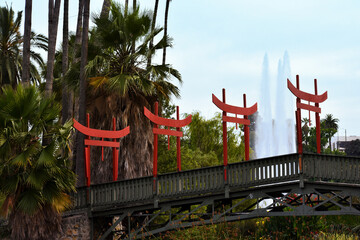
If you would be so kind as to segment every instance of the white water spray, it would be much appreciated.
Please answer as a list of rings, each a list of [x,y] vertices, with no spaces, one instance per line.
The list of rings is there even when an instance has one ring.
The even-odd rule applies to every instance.
[[[294,107],[294,102],[290,93],[286,86],[287,86],[286,78],[290,78],[290,65],[288,53],[284,53],[283,61],[279,60],[278,67],[276,90],[276,98],[274,111],[272,116],[272,111],[270,93],[270,83],[269,66],[267,54],[264,57],[260,97],[258,112],[258,118],[256,121],[256,135],[255,148],[256,158],[260,158],[291,153],[296,152],[295,139],[295,131],[293,111]]]
[[[255,149],[256,157],[259,158],[267,156],[271,153],[271,144],[273,140],[273,130],[272,119],[270,95],[270,85],[269,78],[270,80],[269,71],[269,64],[267,54],[265,54],[263,62],[262,72],[261,89],[261,93],[258,108],[258,116],[256,122],[256,134]]]

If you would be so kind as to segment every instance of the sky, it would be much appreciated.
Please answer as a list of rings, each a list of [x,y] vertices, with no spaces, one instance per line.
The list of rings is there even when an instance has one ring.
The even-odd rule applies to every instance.
[[[212,93],[221,98],[222,87],[226,89],[227,103],[234,105],[242,106],[242,94],[246,92],[248,106],[259,101],[262,66],[264,55],[268,55],[270,71],[270,89],[274,100],[278,60],[283,57],[285,51],[289,53],[291,69],[291,81],[295,84],[295,76],[300,74],[300,86],[303,91],[314,93],[314,77],[318,82],[318,94],[328,91],[328,99],[319,106],[323,109],[320,117],[330,114],[339,119],[339,135],[360,135],[360,1],[356,0],[247,0],[230,0],[224,1],[212,0],[173,0],[170,5],[168,34],[174,39],[173,46],[167,53],[167,61],[182,74],[183,83],[180,87],[182,99],[174,99],[173,103],[180,106],[180,113],[198,111],[207,118],[211,118],[218,110],[211,100]],[[47,35],[48,0],[33,0],[33,31]],[[78,1],[70,0],[70,30],[75,32],[78,6]],[[17,11],[24,10],[25,0],[0,0],[0,5],[4,6],[5,2]],[[157,25],[162,26],[165,6],[165,0],[160,0]],[[91,0],[90,11],[99,14],[103,0]],[[139,0],[141,8],[153,9],[154,0]],[[62,16],[61,14],[58,33],[58,47],[62,37]],[[309,115],[303,111],[303,116]]]

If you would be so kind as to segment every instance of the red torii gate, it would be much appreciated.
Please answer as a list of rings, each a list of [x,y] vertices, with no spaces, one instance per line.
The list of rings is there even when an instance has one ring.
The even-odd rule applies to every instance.
[[[113,117],[113,131],[93,129],[89,127],[90,122],[89,118],[89,114],[87,114],[87,126],[84,126],[78,122],[73,118],[74,123],[73,126],[80,132],[87,136],[84,141],[85,147],[85,171],[86,181],[88,188],[90,185],[90,146],[102,146],[102,162],[103,160],[103,147],[112,147],[113,153],[113,181],[116,181],[118,177],[118,159],[120,144],[121,143],[116,140],[127,135],[130,133],[130,127],[128,126],[122,130],[116,131],[116,121]],[[92,140],[91,137],[101,138],[101,140]],[[114,140],[111,141],[105,141],[104,138],[109,138]]]
[[[192,120],[192,116],[190,114],[187,118],[180,120],[179,117],[179,108],[177,105],[177,119],[169,119],[163,118],[158,116],[158,102],[155,102],[155,114],[151,113],[145,106],[144,109],[144,114],[150,121],[154,123],[153,131],[154,135],[154,142],[153,165],[153,175],[156,180],[157,174],[157,165],[158,143],[158,134],[176,136],[177,138],[177,170],[181,172],[181,162],[180,141],[180,137],[184,136],[180,128],[189,124]],[[162,129],[158,128],[158,125],[163,125],[169,127],[176,127],[176,130]]]
[[[315,112],[316,119],[316,123],[317,153],[320,153],[321,149],[320,123],[320,118],[319,114],[321,113],[321,109],[318,104],[324,102],[327,98],[327,91],[320,95],[318,95],[317,86],[317,79],[314,79],[315,94],[306,93],[300,90],[299,79],[299,75],[296,75],[296,87],[291,83],[289,79],[287,79],[287,84],[288,88],[297,98],[297,110],[295,111],[296,121],[297,135],[298,147],[298,151],[301,155],[303,151],[302,146],[302,140],[301,117],[301,109]],[[301,103],[301,99],[302,100],[308,101],[308,104]],[[310,105],[310,102],[314,102],[315,106]]]
[[[247,109],[246,104],[246,94],[243,94],[243,99],[244,107],[239,107],[226,104],[225,94],[225,90],[223,87],[222,92],[223,101],[221,101],[212,93],[212,101],[217,107],[223,111],[222,115],[223,125],[223,156],[225,169],[224,170],[225,182],[227,179],[226,169],[228,160],[227,147],[227,122],[231,122],[245,125],[244,126],[244,130],[245,150],[245,160],[248,161],[249,159],[249,129],[250,121],[247,116],[254,114],[257,110],[257,103]],[[236,115],[236,117],[227,116],[227,113],[231,113]],[[237,115],[244,115],[244,118],[237,118]]]

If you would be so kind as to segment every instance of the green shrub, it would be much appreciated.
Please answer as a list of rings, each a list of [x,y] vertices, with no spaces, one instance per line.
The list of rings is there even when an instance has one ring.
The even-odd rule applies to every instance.
[[[268,217],[261,219],[257,220],[257,225],[259,226],[259,230],[254,233],[256,239],[262,237],[266,239],[311,239],[322,232],[326,231],[327,227],[325,218],[322,216],[304,216],[300,217],[290,216],[284,217]]]

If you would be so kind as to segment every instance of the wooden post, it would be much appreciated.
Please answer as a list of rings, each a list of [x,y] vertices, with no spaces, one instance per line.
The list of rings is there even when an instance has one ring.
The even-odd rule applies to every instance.
[[[85,149],[85,173],[87,186],[89,187],[91,182],[90,175],[90,146],[86,146]],[[90,127],[90,117],[88,112],[86,115],[86,121],[87,127]],[[89,137],[87,134],[86,139],[90,139],[90,135]]]
[[[118,149],[115,147],[112,148],[113,152],[113,181],[117,181],[118,175]],[[113,131],[116,131],[116,120],[114,116],[113,119]],[[114,137],[113,141],[116,142],[116,140]]]
[[[244,125],[244,133],[245,149],[245,160],[248,161],[249,159],[249,125]],[[246,108],[246,94],[243,94],[243,98],[244,108]],[[244,119],[248,119],[248,116],[246,115],[244,115]]]
[[[302,137],[301,120],[301,116],[299,114],[300,110],[296,110],[298,111],[295,111],[296,124],[297,130],[298,148],[298,153],[301,154],[303,153],[302,141]]]
[[[167,135],[168,141],[168,150],[170,150],[170,135]],[[170,126],[168,128],[170,131]]]
[[[298,149],[298,153],[301,154],[302,154],[303,151],[302,146],[302,136],[301,119],[301,110],[298,106],[297,109],[297,115],[296,113],[297,121],[297,129]],[[299,75],[296,75],[296,85],[297,89],[300,89],[299,79]],[[297,103],[301,103],[301,100],[298,96],[297,99]]]
[[[157,171],[157,163],[158,145],[158,134],[156,133],[154,133],[154,145],[153,162],[153,171],[154,183],[153,187],[154,191],[156,191],[156,187]],[[155,104],[155,108],[154,111],[156,116],[158,116],[158,103],[156,100]],[[158,125],[154,123],[154,129],[159,127],[158,126]]]
[[[236,127],[236,131],[238,128],[238,123],[235,123]],[[237,118],[237,114],[235,114],[235,118]]]
[[[311,125],[311,112],[309,109],[309,128]],[[310,101],[308,101],[308,105],[310,105]]]
[[[320,117],[318,112],[315,113],[316,121],[316,131],[317,153],[319,154],[321,151],[321,143],[320,126]],[[318,93],[317,88],[317,79],[314,79],[314,81],[315,95],[319,94]],[[319,107],[319,103],[315,103],[315,107]]]
[[[177,136],[177,171],[180,172],[181,170],[181,147],[180,138],[181,137]],[[176,108],[177,114],[176,112],[177,118],[177,120],[180,120],[179,107],[178,105]],[[179,131],[182,129],[179,127],[177,127],[176,130]]]
[[[227,166],[228,162],[227,145],[227,122],[223,120],[223,153],[224,175],[224,179],[226,183],[227,181]],[[222,92],[223,103],[226,103],[225,90],[223,87]],[[227,115],[226,111],[223,111],[223,117]]]

